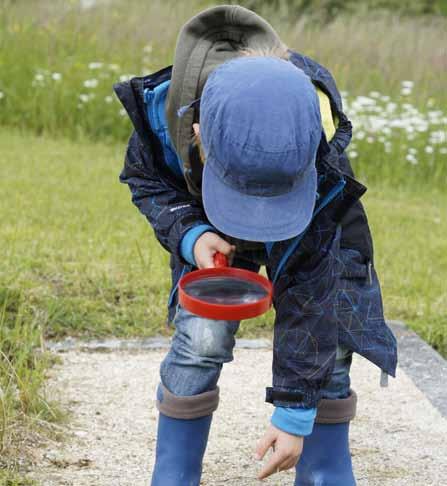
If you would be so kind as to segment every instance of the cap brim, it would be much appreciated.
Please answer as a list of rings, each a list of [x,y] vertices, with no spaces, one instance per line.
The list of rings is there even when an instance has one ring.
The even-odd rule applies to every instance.
[[[261,242],[286,240],[302,233],[311,221],[316,199],[317,183],[317,171],[313,163],[303,176],[302,181],[291,191],[284,195],[264,197],[245,194],[237,191],[224,183],[212,170],[212,164],[208,162],[204,166],[202,185],[202,193],[205,212],[209,220],[218,230],[227,235],[244,240]]]

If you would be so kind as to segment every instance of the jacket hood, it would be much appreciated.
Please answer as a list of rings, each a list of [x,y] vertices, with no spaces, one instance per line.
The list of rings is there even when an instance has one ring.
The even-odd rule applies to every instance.
[[[192,125],[194,121],[194,110],[187,110],[182,117],[178,117],[177,112],[179,108],[190,104],[200,96],[208,76],[212,70],[229,59],[239,56],[242,48],[270,48],[279,47],[283,45],[278,35],[268,22],[250,10],[236,5],[224,5],[205,10],[188,21],[181,30],[178,37],[171,80],[166,107],[166,115],[172,142],[177,152],[187,167],[189,166],[189,146],[192,135]]]

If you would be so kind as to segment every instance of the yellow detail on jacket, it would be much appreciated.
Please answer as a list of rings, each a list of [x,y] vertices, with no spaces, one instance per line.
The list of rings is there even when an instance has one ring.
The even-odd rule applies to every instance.
[[[333,137],[336,130],[333,117],[329,99],[327,95],[320,89],[316,88],[317,93],[319,98],[321,118],[323,127],[327,140],[330,141]]]

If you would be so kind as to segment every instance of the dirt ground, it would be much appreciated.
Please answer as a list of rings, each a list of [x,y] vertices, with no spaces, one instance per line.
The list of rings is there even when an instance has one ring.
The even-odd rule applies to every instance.
[[[62,362],[51,371],[48,396],[58,396],[74,415],[67,429],[67,440],[64,444],[52,443],[42,452],[31,475],[47,486],[130,486],[149,485],[154,455],[157,413],[154,404],[155,391],[158,380],[158,366],[166,351],[117,351],[106,353],[69,352],[61,354]],[[352,425],[351,446],[356,477],[359,485],[372,486],[447,485],[447,422],[416,387],[407,375],[399,368],[397,380],[390,379],[389,388],[379,388],[379,370],[365,360],[356,356],[352,372],[353,387],[359,395],[358,415]],[[264,349],[240,349],[235,351],[235,361],[225,366],[220,383],[221,403],[215,416],[204,464],[203,486],[249,486],[259,484],[289,486],[293,485],[293,472],[283,472],[262,483],[255,479],[259,466],[253,458],[254,446],[268,423],[272,407],[264,402],[264,388],[271,383],[271,351]]]

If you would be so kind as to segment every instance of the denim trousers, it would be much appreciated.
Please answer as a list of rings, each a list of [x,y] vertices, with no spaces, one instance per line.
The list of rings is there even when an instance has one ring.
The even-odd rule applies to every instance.
[[[194,315],[179,306],[174,321],[176,329],[172,341],[171,347],[160,367],[161,383],[173,394],[179,396],[192,396],[216,389],[223,364],[233,360],[233,349],[235,345],[235,335],[239,327],[239,321],[221,321],[208,319]],[[352,360],[352,352],[345,348],[338,346],[335,365],[330,379],[322,391],[322,398],[331,399],[348,398],[350,389],[350,378],[349,373]]]

